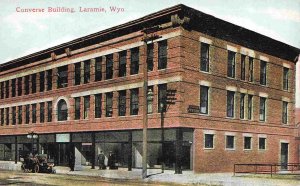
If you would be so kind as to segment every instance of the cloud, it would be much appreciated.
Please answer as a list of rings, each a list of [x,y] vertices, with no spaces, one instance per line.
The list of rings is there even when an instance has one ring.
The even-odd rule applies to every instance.
[[[51,17],[55,17],[59,15],[58,14],[40,13],[22,13],[14,12],[2,18],[4,23],[5,23],[15,29],[15,31],[20,33],[24,31],[23,30],[27,28],[28,30],[32,25],[35,29],[36,28],[41,31],[44,30],[46,30],[48,27],[45,20]]]
[[[300,11],[297,11],[289,9],[281,9],[269,7],[262,12],[270,16],[275,19],[280,20],[285,20],[289,21],[300,22]]]
[[[220,17],[220,18],[225,20],[229,22],[240,26],[256,32],[264,35],[277,40],[281,41],[285,43],[289,43],[282,36],[273,30],[271,29],[269,29],[263,26],[259,25],[253,21],[247,18],[240,17],[228,15],[227,15]]]

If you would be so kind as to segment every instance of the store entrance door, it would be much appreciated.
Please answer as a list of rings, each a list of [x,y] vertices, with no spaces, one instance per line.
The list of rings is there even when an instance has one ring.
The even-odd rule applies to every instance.
[[[57,150],[58,154],[58,165],[62,165],[66,166],[69,165],[70,148],[70,144],[68,143],[60,143],[56,144],[58,145],[58,152]]]
[[[281,169],[285,170],[287,169],[288,159],[288,143],[281,143]]]

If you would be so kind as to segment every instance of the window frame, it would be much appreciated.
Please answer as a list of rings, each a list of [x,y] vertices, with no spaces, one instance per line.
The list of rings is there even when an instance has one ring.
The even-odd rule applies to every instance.
[[[282,123],[286,125],[288,124],[288,102],[284,101],[282,103]]]
[[[245,119],[245,100],[246,94],[244,93],[240,93],[240,119]]]
[[[113,92],[108,92],[106,94],[105,92],[106,102],[105,113],[106,111],[105,116],[108,117],[112,117],[113,115]]]
[[[235,136],[233,135],[225,135],[225,149],[228,150],[235,150]],[[232,147],[229,147],[228,141],[229,143],[228,138],[231,137],[233,138],[232,145]]]
[[[74,120],[80,120],[81,116],[81,107],[80,109],[81,105],[81,97],[75,97],[74,100]]]
[[[148,72],[153,71],[154,67],[154,59],[153,61],[154,57],[154,44],[152,43],[148,44],[147,45],[147,68]]]
[[[23,122],[23,106],[21,105],[22,106],[18,106],[18,124],[22,124]]]
[[[114,63],[113,58],[113,54],[108,54],[110,55],[106,55],[106,70],[105,74],[106,74],[105,78],[106,80],[113,79],[113,65]]]
[[[84,96],[84,114],[83,119],[89,119],[90,104],[90,96]]]
[[[262,151],[266,150],[267,142],[267,141],[266,137],[259,137],[258,140],[258,150],[261,151]],[[261,144],[261,139],[265,139],[264,140],[263,148],[260,147],[262,147]]]
[[[204,149],[209,149],[207,150],[211,149],[214,149],[215,145],[214,142],[215,134],[208,133],[204,133]],[[212,137],[210,140],[212,141],[206,141],[209,140],[207,137]]]
[[[40,123],[44,123],[45,121],[45,104],[46,103],[42,102],[38,104],[40,104]]]
[[[57,67],[57,89],[64,88],[68,87],[68,65],[64,65],[66,66]]]
[[[265,97],[260,97],[259,108],[259,121],[264,122],[266,122],[266,103],[267,101]]]
[[[118,77],[126,77],[126,73],[127,69],[126,67],[127,59],[127,50],[126,50],[119,52],[119,72]]]
[[[102,112],[102,94],[97,94],[93,95],[95,96],[95,118],[101,118]]]
[[[91,66],[90,60],[87,60],[83,62],[84,66],[84,75],[83,73],[84,77],[83,75],[84,80],[83,83],[86,84],[90,82]]]
[[[79,63],[75,63],[74,66],[74,85],[77,86],[75,85],[80,85],[81,83],[81,62],[77,62]]]
[[[248,80],[249,82],[253,82],[254,78],[254,58],[253,57],[249,57],[249,70],[248,68],[249,72],[249,76]]]
[[[37,121],[37,114],[36,116],[37,112],[37,104],[35,103],[36,104],[31,104],[32,110],[31,115],[32,113],[32,123],[36,123]]]
[[[123,90],[118,92],[119,96],[118,101],[118,116],[125,116],[126,114],[126,90]]]
[[[52,89],[52,83],[53,77],[52,73],[53,73],[52,69],[50,69],[46,71],[46,75],[47,79],[46,82],[47,80],[47,89],[46,87],[47,91],[53,90]]]
[[[200,114],[208,115],[209,113],[209,87],[207,86],[200,85],[200,106],[199,104],[200,110]],[[202,112],[202,108],[203,106],[205,110],[206,111]],[[204,95],[204,96],[201,95],[205,94]],[[203,105],[204,103],[204,106]]]
[[[243,145],[243,150],[252,150],[252,136],[244,136],[243,141],[244,142]],[[250,141],[246,141],[246,139],[250,139]],[[247,142],[250,142],[250,144],[248,144],[247,146]],[[248,149],[248,145],[250,146]]]
[[[16,79],[12,79],[11,82],[11,95],[12,97],[16,97]]]
[[[139,51],[139,47],[135,47],[137,48],[133,48],[129,51],[131,51],[130,62],[130,75],[134,75],[139,73],[139,58],[140,54]]]
[[[39,87],[39,92],[44,92],[45,90],[45,72],[43,71],[41,72],[39,72],[39,78],[40,82],[39,80],[39,85],[40,89]]]
[[[247,115],[248,120],[252,120],[253,116],[253,95],[249,94],[248,95],[248,107],[247,105],[248,111],[248,117]]]
[[[227,110],[226,114],[227,118],[235,118],[235,93],[236,92],[227,90],[227,103],[226,108]],[[230,102],[230,97],[233,100],[231,101]]]
[[[47,104],[47,122],[52,122],[53,116],[52,117],[53,113],[53,105],[52,101],[48,101]]]
[[[228,57],[227,64],[228,62],[227,67],[227,77],[231,78],[235,78],[236,76],[236,68],[235,70],[236,66],[236,52],[235,52],[228,50]],[[234,58],[231,58],[232,57]]]
[[[130,92],[130,115],[138,115],[139,113],[139,89],[137,88],[135,89],[131,89]]]
[[[101,81],[102,79],[102,57],[99,57],[95,58],[95,81]]]
[[[266,86],[267,84],[267,62],[262,60],[260,60],[260,85],[262,85]]]
[[[64,99],[60,99],[57,104],[57,121],[61,122],[69,120],[68,119],[68,107],[67,103]],[[64,104],[66,108],[65,110],[62,110],[63,106],[62,104]]]
[[[245,81],[246,79],[246,55],[243,55],[242,53],[241,58],[241,80]]]
[[[283,90],[284,90],[288,91],[289,89],[289,68],[283,67]]]
[[[210,64],[209,56],[210,54],[210,45],[207,43],[200,42],[200,51],[201,49],[200,54],[200,71],[205,72],[209,72]],[[205,53],[203,52],[205,49]],[[202,55],[204,54],[205,56]]]

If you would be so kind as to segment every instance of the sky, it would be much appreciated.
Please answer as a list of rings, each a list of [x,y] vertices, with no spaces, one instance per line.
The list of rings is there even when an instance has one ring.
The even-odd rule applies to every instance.
[[[254,31],[296,47],[300,49],[300,0],[217,0],[115,0],[0,0],[0,64],[59,44],[121,24],[174,5],[181,3],[206,13]],[[48,7],[53,8],[74,8],[74,13],[66,13],[48,12]],[[104,8],[107,12],[79,12],[80,7],[85,8]],[[31,9],[33,8],[40,9],[44,8],[44,12],[37,13],[29,12],[17,12],[26,9]],[[118,7],[122,11],[114,12],[109,9],[112,7]],[[298,103],[300,108],[300,95]]]

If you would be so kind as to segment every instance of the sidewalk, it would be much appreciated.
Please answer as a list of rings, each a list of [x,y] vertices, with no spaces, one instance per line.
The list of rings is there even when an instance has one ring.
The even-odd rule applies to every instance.
[[[148,177],[143,181],[167,182],[183,184],[194,185],[200,184],[204,185],[213,185],[236,186],[300,186],[300,178],[290,179],[284,177],[281,179],[272,178],[268,175],[252,176],[252,178],[248,177],[239,176],[235,176],[231,173],[205,173],[197,174],[192,171],[183,171],[183,174],[174,174],[174,170],[166,170],[162,174],[160,169],[148,169]],[[90,176],[98,176],[110,179],[120,179],[125,180],[130,179],[137,180],[141,180],[142,170],[140,169],[133,169],[129,172],[127,168],[120,168],[117,170],[103,170],[93,169],[89,166],[83,166],[83,169],[80,171],[70,171],[69,167],[57,166],[55,167],[57,174],[77,175]],[[0,161],[0,169],[11,170],[20,170],[20,164],[14,164],[14,162]]]

